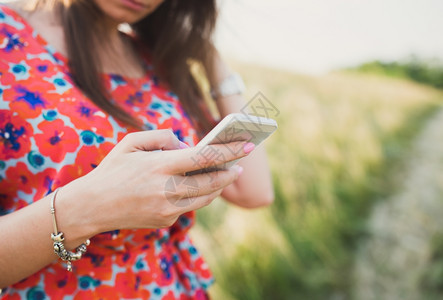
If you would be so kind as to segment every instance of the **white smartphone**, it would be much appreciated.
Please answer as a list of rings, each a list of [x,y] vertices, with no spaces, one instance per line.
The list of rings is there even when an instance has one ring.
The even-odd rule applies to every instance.
[[[198,155],[215,158],[215,161],[219,160],[223,161],[222,153],[215,153],[208,147],[203,146],[214,144],[224,144],[236,141],[245,141],[254,143],[256,147],[271,135],[278,127],[276,121],[272,119],[239,113],[234,113],[228,115],[215,126],[195,147],[202,147]],[[185,175],[191,175],[209,172],[228,168],[237,163],[239,159],[229,162],[217,164],[209,168],[204,168],[186,173]],[[198,158],[194,158],[194,162],[198,163]],[[229,148],[232,152],[236,150]],[[237,151],[242,151],[239,148]]]

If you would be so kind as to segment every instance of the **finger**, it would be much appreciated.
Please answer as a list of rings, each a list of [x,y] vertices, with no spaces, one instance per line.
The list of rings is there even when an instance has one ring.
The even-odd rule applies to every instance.
[[[117,144],[116,148],[121,151],[126,152],[144,151],[163,150],[171,150],[180,149],[180,141],[174,134],[171,130],[163,130],[141,131],[127,134],[119,144]]]
[[[198,147],[194,147],[177,151],[169,151],[164,155],[168,155],[168,162],[166,168],[171,172],[175,174],[183,174],[190,171],[221,165],[227,162],[241,158],[245,156],[252,151],[254,144],[245,142],[232,142],[225,144],[217,144]]]
[[[165,185],[165,195],[168,201],[174,203],[178,200],[188,198],[193,198],[209,194],[221,190],[236,180],[239,177],[241,166],[234,166],[229,169],[191,176],[173,175],[167,181]]]
[[[180,214],[181,214],[201,208],[208,205],[217,197],[221,194],[221,191],[216,191],[214,192],[209,194],[193,197],[192,196],[187,198],[177,200],[174,204],[180,210]]]

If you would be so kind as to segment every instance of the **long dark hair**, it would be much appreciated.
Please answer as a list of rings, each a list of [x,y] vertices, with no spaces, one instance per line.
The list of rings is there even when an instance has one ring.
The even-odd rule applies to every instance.
[[[199,133],[203,134],[213,128],[214,122],[204,103],[202,92],[195,80],[190,70],[189,61],[192,60],[202,64],[209,82],[213,82],[213,60],[214,49],[211,37],[216,23],[217,12],[215,0],[165,0],[154,12],[131,26],[138,40],[149,52],[156,73],[180,99],[182,105],[193,121]],[[58,11],[64,32],[70,71],[77,86],[99,107],[120,121],[135,128],[142,129],[143,125],[124,110],[109,101],[109,96],[103,85],[100,74],[100,61],[94,51],[85,51],[85,49],[93,49],[99,37],[100,23],[104,15],[92,0],[37,0],[35,8],[41,5],[53,5]]]

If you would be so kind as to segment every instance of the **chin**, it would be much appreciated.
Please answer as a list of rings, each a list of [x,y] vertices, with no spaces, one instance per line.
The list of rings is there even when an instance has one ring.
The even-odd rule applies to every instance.
[[[102,12],[109,18],[119,23],[127,23],[131,24],[135,23],[139,21],[151,13],[160,5],[162,1],[158,0],[145,1],[141,0],[95,0],[95,3]],[[144,3],[138,6],[132,7],[133,3]]]
[[[145,15],[141,15],[143,16],[137,15],[129,14],[125,13],[127,14],[120,14],[112,16],[108,16],[111,18],[116,22],[119,23],[125,23],[132,24],[137,22],[147,16]]]

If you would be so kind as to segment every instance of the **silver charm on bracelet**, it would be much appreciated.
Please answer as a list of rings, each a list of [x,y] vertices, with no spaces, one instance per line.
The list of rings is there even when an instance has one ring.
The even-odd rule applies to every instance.
[[[55,209],[54,204],[56,196],[60,188],[57,188],[53,193],[51,200],[51,212],[53,219],[53,223],[54,233],[51,233],[51,237],[53,244],[54,253],[58,255],[62,260],[67,262],[67,270],[72,272],[72,262],[80,259],[84,253],[86,253],[87,248],[90,244],[90,240],[88,238],[86,241],[76,248],[76,252],[72,252],[65,249],[64,243],[64,238],[63,233],[58,231],[55,214]]]

